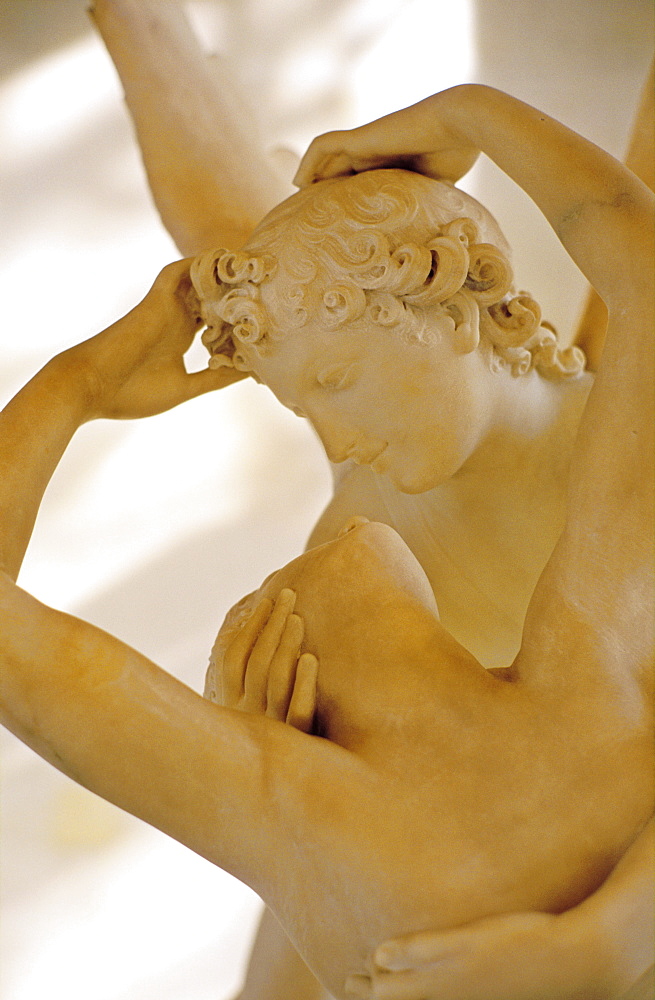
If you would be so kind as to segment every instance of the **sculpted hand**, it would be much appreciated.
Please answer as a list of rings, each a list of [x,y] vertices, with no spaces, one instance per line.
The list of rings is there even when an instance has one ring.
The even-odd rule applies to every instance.
[[[197,302],[189,277],[189,261],[181,260],[164,268],[144,300],[119,321],[99,334],[59,355],[55,360],[77,379],[81,379],[88,399],[88,419],[100,417],[124,419],[148,416],[162,412],[203,393],[223,387],[244,377],[242,373],[223,368],[190,374],[186,370],[183,356],[189,348],[200,325]]]
[[[377,950],[375,967],[370,977],[354,977],[347,983],[348,995],[373,1000],[519,1000],[573,1000],[580,995],[580,976],[571,967],[571,956],[561,953],[554,925],[557,918],[546,914],[530,913],[490,918],[457,930],[434,934],[422,933],[386,943]],[[613,994],[595,991],[592,985],[592,991],[583,993],[589,1000],[609,999]],[[589,987],[592,970],[587,968],[581,973],[584,986]],[[577,955],[578,964],[588,966],[588,960],[582,955]],[[571,986],[574,973],[576,986]]]
[[[352,996],[377,1000],[579,1000],[618,1000],[653,964],[654,936],[652,894],[653,870],[653,824],[651,820],[601,887],[578,906],[557,916],[541,913],[516,913],[487,918],[458,929],[437,933],[420,933],[384,943],[376,950],[371,976],[353,976],[346,985]]]
[[[415,171],[439,179],[455,182],[471,168],[478,155],[478,150],[458,136],[440,113],[440,94],[417,104],[355,129],[325,133],[313,140],[304,156],[294,179],[295,184],[302,188],[316,181],[382,167],[398,167]]]
[[[276,719],[307,733],[311,731],[316,707],[317,659],[311,653],[300,654],[304,629],[302,619],[293,613],[295,593],[285,588],[274,602],[264,598],[226,649],[222,666],[223,694],[222,703],[226,706]]]

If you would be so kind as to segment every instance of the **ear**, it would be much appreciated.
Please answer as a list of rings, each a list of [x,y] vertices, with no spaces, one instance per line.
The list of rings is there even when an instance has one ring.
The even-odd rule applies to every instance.
[[[480,320],[478,305],[473,296],[465,291],[459,291],[455,295],[443,302],[442,307],[455,323],[455,328],[452,335],[453,345],[457,352],[463,354],[470,353],[476,349],[480,341],[479,324]]]

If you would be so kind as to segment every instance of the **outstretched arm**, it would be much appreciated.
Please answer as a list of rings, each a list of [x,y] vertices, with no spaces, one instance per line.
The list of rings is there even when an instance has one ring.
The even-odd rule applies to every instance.
[[[182,253],[189,256],[211,246],[240,247],[266,212],[290,193],[266,154],[255,121],[239,101],[238,86],[223,59],[203,53],[180,5],[156,0],[95,0],[90,12],[120,76],[145,165],[152,193],[163,222]]]

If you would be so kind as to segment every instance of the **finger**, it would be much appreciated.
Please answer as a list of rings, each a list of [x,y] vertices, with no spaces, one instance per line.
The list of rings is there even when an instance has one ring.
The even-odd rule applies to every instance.
[[[226,367],[212,369],[208,368],[204,370],[187,374],[185,382],[187,395],[189,399],[226,387],[243,379],[249,377],[249,373]]]
[[[266,698],[266,716],[285,722],[286,720],[296,678],[299,653],[304,631],[302,619],[296,615],[289,615],[286,621],[280,642],[272,660],[268,675]]]
[[[165,266],[158,274],[152,287],[158,286],[163,288],[170,292],[174,292],[182,284],[188,279],[190,281],[189,274],[190,266],[193,258],[185,258],[171,262]]]
[[[342,153],[329,153],[314,157],[305,165],[301,165],[294,179],[293,183],[300,188],[308,186],[318,181],[353,173],[349,157]]]
[[[371,1000],[462,1000],[459,993],[455,996],[442,993],[441,982],[435,975],[434,970],[414,972],[373,973],[371,977]]]
[[[453,955],[458,949],[458,932],[451,932],[442,935],[430,932],[416,934],[386,942],[378,947],[374,955],[374,960],[377,967],[384,970],[404,970],[413,969]]]
[[[306,734],[312,731],[317,705],[317,693],[318,661],[313,654],[306,653],[301,656],[297,666],[295,681],[286,719],[287,724]]]
[[[310,185],[314,181],[318,164],[324,154],[321,149],[323,140],[323,136],[319,136],[312,141],[301,159],[292,183],[296,186],[300,188]]]
[[[343,149],[342,132],[330,132],[315,138],[308,148],[301,161],[293,181],[297,187],[305,187],[318,180],[346,172],[351,172],[349,159]]]
[[[243,696],[245,679],[249,657],[257,639],[270,615],[273,608],[273,602],[268,599],[263,599],[241,627],[234,638],[228,645],[225,650],[222,667],[223,695],[223,704],[228,707],[236,707]]]
[[[265,713],[269,671],[284,630],[287,618],[293,612],[296,594],[288,589],[283,589],[277,597],[273,609],[256,642],[249,656],[244,683],[244,710],[261,713]]]
[[[352,975],[346,980],[345,989],[347,996],[361,1000],[372,1000],[373,996],[371,981],[368,976],[358,975]]]

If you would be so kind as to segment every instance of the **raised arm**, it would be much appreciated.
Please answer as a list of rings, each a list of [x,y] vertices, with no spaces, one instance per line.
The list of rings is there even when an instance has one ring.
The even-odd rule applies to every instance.
[[[99,417],[122,419],[148,416],[164,411],[198,395],[230,384],[243,377],[231,369],[207,370],[188,375],[183,358],[198,328],[187,262],[182,261],[165,268],[142,303],[107,330],[53,358],[5,408],[0,416],[0,568],[16,580],[46,486],[73,434],[81,424]]]
[[[290,193],[266,154],[254,117],[240,100],[239,85],[223,59],[203,53],[180,5],[158,0],[94,0],[90,13],[121,78],[154,199],[164,224],[182,253],[190,256],[209,246],[240,247],[266,212]]]
[[[278,724],[211,704],[131,648],[88,623],[41,604],[14,583],[44,489],[70,437],[80,424],[95,417],[133,417],[154,414],[235,379],[234,372],[217,370],[188,375],[182,357],[196,332],[195,314],[188,301],[190,283],[186,261],[166,268],[143,303],[108,330],[53,359],[0,414],[0,721],[49,762],[88,788],[155,826],[258,888],[266,857],[275,810],[264,794],[265,728]],[[287,740],[299,735],[288,727],[279,727]]]
[[[586,626],[601,630],[614,625],[636,661],[646,654],[642,642],[651,632],[625,614],[645,615],[650,607],[653,454],[652,349],[653,309],[653,196],[646,186],[611,156],[545,114],[501,92],[484,86],[466,85],[437,94],[409,108],[349,132],[330,133],[315,140],[301,164],[296,180],[301,185],[322,178],[380,166],[401,165],[454,181],[467,170],[481,149],[536,202],[570,255],[606,303],[610,316],[606,343],[598,376],[586,409],[573,462],[567,530],[532,603],[522,654],[523,663],[550,662],[548,649],[562,646],[552,629],[552,621],[565,622],[554,597],[579,608]]]
[[[643,88],[633,124],[624,164],[651,189],[655,191],[655,61],[651,66]],[[602,354],[607,326],[607,309],[603,301],[594,289],[590,289],[586,301],[584,311],[573,341],[583,350],[587,358],[587,367],[593,371],[597,369]]]
[[[314,141],[300,166],[298,184],[381,166],[399,165],[456,181],[483,150],[530,195],[546,215],[568,252],[605,300],[611,319],[597,379],[587,407],[573,461],[567,526],[532,600],[518,664],[523,677],[550,688],[554,696],[553,711],[586,711],[590,704],[621,698],[626,707],[626,733],[598,732],[599,741],[632,733],[644,748],[644,766],[651,770],[649,729],[652,645],[653,303],[653,210],[651,193],[627,170],[596,147],[539,112],[487,87],[463,87],[435,96],[415,106],[351,132],[330,133]],[[617,869],[617,906],[607,905],[607,892],[556,926],[575,929],[593,937],[597,933],[626,954],[608,960],[609,977],[626,969],[625,956],[637,938],[643,943],[642,962],[652,959],[652,937],[648,927],[652,826],[646,838],[646,854],[630,852],[637,887],[627,884]],[[401,971],[351,983],[354,996],[391,998],[447,995],[445,983],[453,971],[453,996],[471,987],[470,977],[484,967],[475,935],[461,932],[461,967],[450,970],[439,961],[431,972],[409,959]],[[575,936],[569,951],[569,970],[578,968],[576,987],[591,993],[597,986],[597,969],[584,970],[584,947],[576,951]],[[514,928],[525,934],[526,952],[541,947],[538,923],[544,915],[518,917]],[[531,995],[515,983],[515,993],[506,987],[503,996],[521,998]],[[435,938],[439,960],[449,942]],[[490,936],[508,929],[490,921]],[[479,994],[487,996],[489,981],[483,975]],[[465,947],[472,951],[472,964],[465,963]],[[635,927],[646,927],[645,939],[635,933]]]
[[[502,92],[482,85],[462,85],[432,96],[419,103],[354,130],[328,133],[315,139],[305,155],[295,178],[300,187],[319,179],[384,166],[401,166],[433,176],[457,181],[472,165],[482,150],[532,198],[554,228],[566,250],[604,298],[620,292],[622,282],[614,262],[620,258],[622,247],[617,245],[629,213],[629,202],[649,206],[639,194],[632,175],[608,154],[542,112]]]

